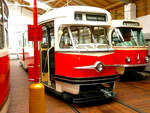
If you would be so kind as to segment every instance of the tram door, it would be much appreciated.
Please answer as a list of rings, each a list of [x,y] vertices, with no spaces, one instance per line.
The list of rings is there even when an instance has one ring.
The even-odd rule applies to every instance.
[[[45,24],[44,23],[42,30],[43,28],[43,39],[40,45],[40,56],[41,72],[41,82],[49,86],[54,86],[55,82],[54,83],[55,68],[55,64],[54,49],[54,28],[53,24],[54,26],[53,22],[49,22]]]

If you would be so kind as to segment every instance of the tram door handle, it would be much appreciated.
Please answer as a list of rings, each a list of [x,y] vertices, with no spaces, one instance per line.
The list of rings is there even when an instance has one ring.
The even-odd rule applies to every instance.
[[[50,47],[47,51],[48,63],[48,72],[49,80],[51,80],[51,79],[50,70],[51,72],[50,67],[50,61],[49,57],[50,59],[49,54],[50,50],[54,47]]]

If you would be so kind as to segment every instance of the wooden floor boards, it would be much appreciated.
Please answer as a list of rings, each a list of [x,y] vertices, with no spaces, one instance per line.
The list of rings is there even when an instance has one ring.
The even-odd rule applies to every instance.
[[[135,108],[141,112],[150,113],[150,81],[148,77],[147,79],[143,80],[139,80],[137,81],[133,80],[121,82],[116,82],[116,86],[115,91],[117,94],[117,100],[124,103],[125,105],[122,104],[114,100],[104,101],[102,102],[90,103],[90,105],[72,105],[81,113],[139,113],[134,110],[126,106],[127,105],[131,107]],[[13,60],[15,61],[11,61],[11,100],[9,108],[8,113],[28,113],[28,89],[30,84],[28,80],[28,76],[26,72],[21,68],[18,62],[18,61]],[[46,93],[47,113],[75,113],[68,105],[68,104],[63,101],[59,98],[58,98],[51,94]]]

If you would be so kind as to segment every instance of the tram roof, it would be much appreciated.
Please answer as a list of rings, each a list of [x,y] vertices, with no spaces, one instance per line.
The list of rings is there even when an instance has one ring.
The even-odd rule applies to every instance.
[[[109,12],[107,10],[100,8],[88,6],[66,6],[68,7],[63,7],[54,9],[47,12],[41,16],[40,16],[38,20],[39,20],[39,23],[41,23],[48,20],[54,20],[54,19],[66,17],[72,19],[70,18],[74,18],[74,13],[77,12],[84,12],[91,13],[106,14],[109,22],[111,20],[111,16]]]

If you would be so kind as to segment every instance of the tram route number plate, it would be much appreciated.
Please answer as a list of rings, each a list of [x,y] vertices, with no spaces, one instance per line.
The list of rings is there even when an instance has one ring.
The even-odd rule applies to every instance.
[[[33,41],[37,38],[38,41],[42,41],[43,34],[42,33],[42,26],[36,25],[28,25],[28,39],[29,41]]]

